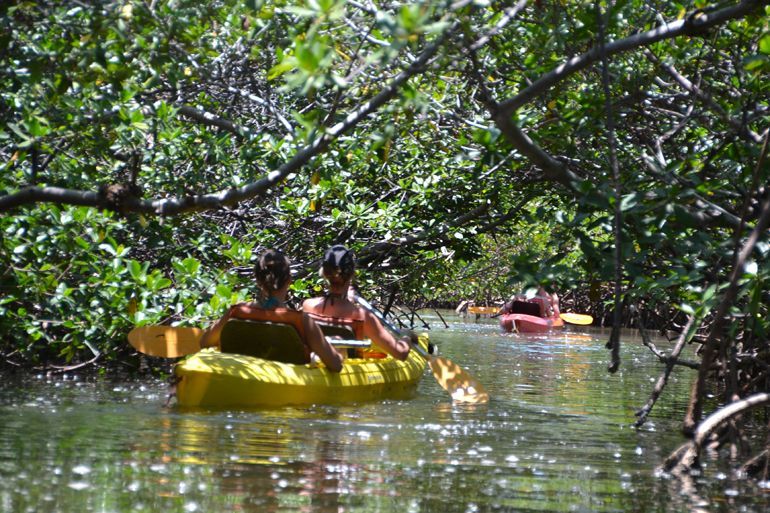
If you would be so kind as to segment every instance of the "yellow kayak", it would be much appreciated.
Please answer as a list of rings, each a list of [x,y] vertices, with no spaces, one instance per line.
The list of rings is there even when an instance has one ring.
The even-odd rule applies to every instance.
[[[341,373],[334,373],[327,370],[322,363],[298,364],[287,363],[234,353],[223,353],[216,349],[204,349],[190,356],[176,365],[174,371],[179,380],[176,387],[177,402],[180,406],[193,407],[273,406],[319,404],[366,401],[387,398],[407,398],[413,394],[425,368],[426,359],[412,349],[405,361],[398,361],[389,356],[345,359]],[[424,333],[419,337],[422,348],[427,350],[428,336]]]

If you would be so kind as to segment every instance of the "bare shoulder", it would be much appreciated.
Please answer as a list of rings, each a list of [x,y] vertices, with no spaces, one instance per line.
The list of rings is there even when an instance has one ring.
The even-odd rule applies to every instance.
[[[378,316],[372,312],[364,308],[359,307],[359,314],[361,315],[360,319],[362,319],[365,323],[369,323],[378,326],[382,325],[382,323]]]
[[[259,308],[259,304],[256,302],[240,302],[242,303],[237,303],[231,306],[230,309],[232,311],[241,309],[242,310],[246,310],[250,309]]]
[[[304,300],[302,304],[302,310],[305,311],[312,310],[318,307],[323,299],[322,297],[316,297],[310,298]]]

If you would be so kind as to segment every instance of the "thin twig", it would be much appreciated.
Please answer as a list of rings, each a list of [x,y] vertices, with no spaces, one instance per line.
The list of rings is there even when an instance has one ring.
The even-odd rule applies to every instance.
[[[599,50],[600,54],[602,83],[605,99],[605,113],[607,121],[607,136],[609,148],[609,157],[612,174],[613,189],[615,193],[613,230],[614,238],[614,275],[614,306],[612,330],[607,346],[611,351],[611,360],[607,370],[611,373],[617,372],[620,365],[620,338],[622,299],[622,280],[623,276],[622,253],[622,215],[621,206],[622,192],[617,154],[617,146],[614,116],[612,106],[609,76],[609,66],[607,52],[605,46],[605,24],[600,3],[597,0],[596,4],[599,33]]]
[[[691,337],[693,332],[692,328],[695,320],[695,316],[689,316],[685,327],[678,339],[675,346],[666,362],[666,367],[656,383],[650,397],[644,407],[636,412],[637,420],[634,424],[635,427],[640,427],[645,421],[663,390],[674,367],[678,361],[678,357],[687,342]],[[643,340],[647,337],[643,328],[642,333]],[[645,345],[649,346],[645,341]]]

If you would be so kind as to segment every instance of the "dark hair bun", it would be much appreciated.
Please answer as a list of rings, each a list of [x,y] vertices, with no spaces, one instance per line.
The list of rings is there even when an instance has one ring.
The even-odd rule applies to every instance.
[[[290,278],[290,261],[281,251],[273,249],[265,251],[260,257],[255,267],[255,271],[256,279],[261,288],[269,292],[277,291],[287,284]]]
[[[326,251],[323,258],[322,265],[323,274],[328,278],[339,276],[344,279],[352,277],[355,271],[355,257],[353,253],[343,245],[334,245]]]

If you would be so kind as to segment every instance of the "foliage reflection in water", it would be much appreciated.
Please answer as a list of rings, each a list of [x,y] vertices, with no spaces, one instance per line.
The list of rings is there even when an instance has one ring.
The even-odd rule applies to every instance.
[[[484,405],[453,404],[437,383],[426,374],[414,399],[336,406],[240,411],[190,411],[163,407],[167,390],[164,383],[87,383],[65,378],[3,382],[0,394],[0,512],[197,511],[420,511],[431,512],[506,511],[684,511],[706,504],[704,511],[766,511],[769,502],[756,483],[731,480],[711,459],[689,495],[683,495],[679,481],[654,475],[656,466],[683,440],[677,431],[687,396],[690,371],[676,372],[663,398],[641,430],[631,428],[635,410],[644,404],[661,367],[633,336],[624,337],[624,361],[616,375],[606,373],[606,335],[567,332],[541,336],[501,335],[492,321],[454,323],[450,329],[433,329],[432,336],[442,353],[486,385],[492,400]]]

